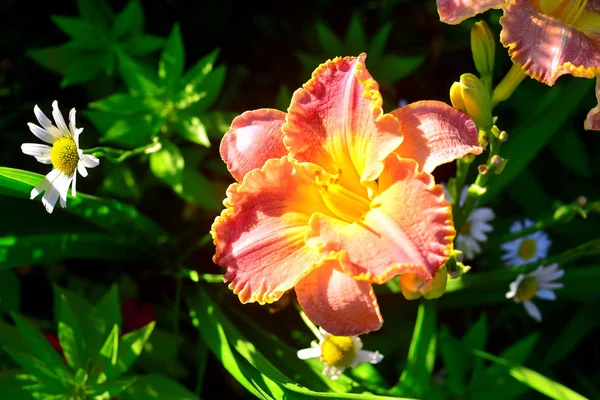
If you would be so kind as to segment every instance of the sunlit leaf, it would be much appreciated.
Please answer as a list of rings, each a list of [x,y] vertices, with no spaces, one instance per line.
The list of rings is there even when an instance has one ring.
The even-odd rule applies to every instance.
[[[185,57],[185,52],[180,29],[178,24],[175,24],[168,39],[161,55],[159,64],[158,75],[162,82],[162,84],[166,89],[167,96],[172,96],[177,88],[179,88],[181,79],[183,73]]]
[[[141,112],[146,112],[151,111],[150,105],[138,98],[126,93],[117,93],[103,99],[90,103],[90,108],[121,115],[130,115]]]
[[[108,379],[112,379],[117,378],[127,371],[133,364],[142,352],[156,324],[155,322],[152,322],[137,330],[128,333],[121,337],[118,344],[119,350],[116,364],[108,366],[104,371]]]
[[[125,400],[153,400],[157,399],[166,400],[195,400],[199,398],[192,393],[179,383],[165,376],[153,374],[140,376],[134,384],[128,387],[126,392],[120,396]]]
[[[68,363],[74,370],[85,367],[85,363],[87,359],[87,348],[85,339],[79,322],[65,295],[59,295],[60,302],[58,308],[58,336],[61,347]]]
[[[156,177],[175,189],[175,191],[180,191],[183,178],[183,172],[185,165],[184,159],[178,147],[174,144],[166,139],[161,139],[162,149],[151,154],[150,155],[150,168]]]
[[[206,147],[210,147],[210,141],[207,135],[205,126],[204,125],[199,117],[195,116],[182,115],[182,118],[177,121],[176,127],[177,131],[181,136],[190,141],[204,146]]]

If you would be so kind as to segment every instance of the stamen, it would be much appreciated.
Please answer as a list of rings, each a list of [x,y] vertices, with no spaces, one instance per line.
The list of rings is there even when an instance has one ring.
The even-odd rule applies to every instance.
[[[321,346],[321,350],[322,354],[321,358],[324,363],[339,368],[344,368],[353,364],[356,358],[357,353],[354,342],[351,337],[341,336],[327,336],[324,340]]]
[[[344,220],[351,223],[359,219],[365,213],[369,210],[370,200],[339,184],[339,179],[335,178],[331,178],[327,181],[320,181],[320,175],[316,175],[317,181],[319,185],[319,191],[325,203],[328,207],[335,215]]]

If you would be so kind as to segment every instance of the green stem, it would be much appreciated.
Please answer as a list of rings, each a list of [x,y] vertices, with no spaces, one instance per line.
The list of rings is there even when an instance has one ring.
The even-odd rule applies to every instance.
[[[492,103],[494,107],[499,103],[508,99],[524,79],[527,76],[520,65],[514,64],[509,71],[500,83],[496,87],[493,91],[492,98]]]
[[[322,335],[317,327],[306,315],[298,303],[295,303],[297,309],[303,321],[311,331],[314,335],[317,338],[321,338]]]
[[[158,142],[154,142],[147,145],[134,149],[130,150],[126,150],[116,149],[108,147],[96,147],[85,150],[84,149],[84,153],[93,155],[99,158],[106,158],[110,161],[116,163],[120,163],[127,159],[127,158],[141,154],[149,154],[157,151],[161,149],[162,145]]]

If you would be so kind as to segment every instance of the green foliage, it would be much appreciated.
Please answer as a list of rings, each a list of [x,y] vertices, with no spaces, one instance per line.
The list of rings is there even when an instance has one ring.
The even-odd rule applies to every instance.
[[[115,286],[93,307],[72,293],[55,288],[57,303],[58,338],[64,361],[35,324],[15,313],[11,314],[17,328],[1,323],[0,343],[8,354],[28,375],[23,375],[20,370],[9,375],[8,379],[0,380],[0,393],[5,395],[17,393],[16,389],[35,398],[57,398],[80,399],[84,398],[97,399],[108,399],[119,394],[133,385],[138,380],[138,376],[122,376],[130,368],[141,353],[155,325],[154,322],[120,337],[120,314],[118,297]],[[172,383],[167,379],[159,380],[158,393],[173,391]],[[133,395],[132,399],[147,398],[147,394],[141,393]]]
[[[30,50],[28,55],[41,65],[48,69],[64,76],[60,86],[64,87],[87,82],[102,73],[111,75],[115,69],[117,55],[123,53],[133,56],[143,56],[158,50],[164,45],[164,39],[157,36],[144,34],[144,17],[141,5],[138,0],[130,0],[120,13],[116,15],[104,0],[78,0],[80,17],[53,16],[52,20],[59,29],[69,37],[69,41],[59,46]]]
[[[157,137],[163,148],[150,155],[150,169],[156,177],[186,201],[212,209],[219,209],[218,204],[205,176],[192,165],[186,167],[180,148],[183,140],[207,147],[211,145],[210,138],[219,139],[229,126],[231,116],[210,110],[221,90],[225,76],[225,66],[214,67],[219,50],[212,52],[197,62],[188,72],[184,74],[185,53],[179,25],[175,25],[161,54],[157,74],[144,65],[137,62],[123,52],[119,52],[119,71],[128,88],[130,93],[118,93],[89,104],[94,110],[85,113],[104,135],[101,140],[129,147],[143,146]]]
[[[377,81],[383,84],[392,85],[417,70],[425,60],[424,56],[417,55],[413,56],[384,53],[392,27],[391,23],[383,24],[371,39],[368,39],[358,14],[354,14],[346,31],[345,40],[340,39],[331,28],[321,21],[316,22],[316,38],[319,46],[318,53],[313,55],[302,51],[297,51],[296,55],[308,74],[325,60],[340,56],[356,56],[363,52],[367,52],[369,72],[375,77]]]

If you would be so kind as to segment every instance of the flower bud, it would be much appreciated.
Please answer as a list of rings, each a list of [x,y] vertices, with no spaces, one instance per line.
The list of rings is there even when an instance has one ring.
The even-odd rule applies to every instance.
[[[474,62],[477,70],[482,76],[487,75],[491,75],[493,72],[495,60],[495,41],[493,35],[488,26],[484,21],[478,21],[473,27],[471,31],[471,48]]]
[[[489,168],[484,164],[480,164],[482,165],[479,165],[477,169],[478,169],[479,174],[484,175],[485,175],[489,172]]]
[[[495,163],[494,173],[497,174],[501,174],[505,168],[509,160],[507,159],[502,158],[498,156],[493,156],[499,158],[496,160],[492,159],[492,162],[496,161],[500,161],[497,164]]]
[[[487,130],[491,128],[493,124],[492,113],[492,100],[489,92],[479,78],[472,74],[463,74],[460,78],[460,82],[455,82],[450,89],[450,98],[453,106],[458,109],[468,114],[473,120],[479,129]]]
[[[508,133],[505,131],[501,131],[498,137],[502,142],[506,142],[508,139]]]
[[[572,207],[568,205],[563,205],[558,208],[555,211],[553,215],[553,219],[560,222],[565,223],[569,222],[574,218],[576,214],[576,210]]]
[[[448,275],[446,266],[445,265],[440,268],[432,279],[427,280],[414,273],[410,273],[402,274],[400,278],[400,283],[402,292],[406,299],[411,300],[420,298],[422,295],[426,299],[434,299],[442,296],[445,292]]]

